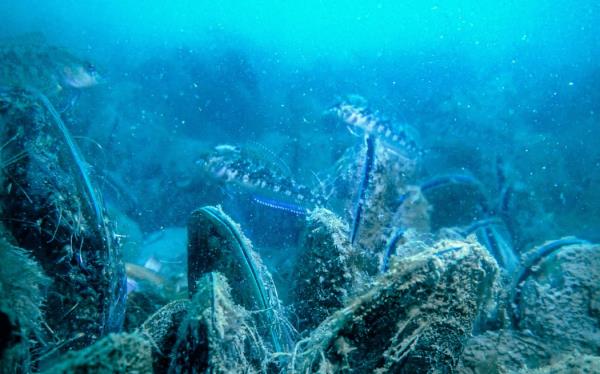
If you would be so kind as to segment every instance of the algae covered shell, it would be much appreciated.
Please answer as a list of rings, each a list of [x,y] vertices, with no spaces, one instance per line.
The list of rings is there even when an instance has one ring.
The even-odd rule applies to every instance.
[[[2,145],[2,169],[0,206],[3,216],[2,226],[3,234],[10,242],[26,250],[52,279],[45,302],[48,313],[44,319],[49,326],[46,346],[39,350],[42,354],[54,351],[56,342],[60,342],[60,350],[87,346],[108,333],[119,331],[123,322],[125,307],[125,274],[112,224],[104,214],[104,208],[86,164],[65,124],[52,104],[43,93],[17,89],[4,91],[0,96],[0,137]]]
[[[348,238],[348,227],[332,212],[322,207],[313,211],[307,218],[307,226],[303,235],[301,252],[293,272],[293,296],[295,300],[295,312],[298,317],[298,330],[303,331],[316,326],[337,309],[341,308],[347,300],[357,274],[352,264],[353,249]]]
[[[211,272],[204,275],[197,283],[197,290],[192,300],[185,319],[180,326],[176,342],[172,351],[169,373],[192,372],[228,373],[233,372],[259,372],[267,359],[266,350],[249,312],[233,302],[226,278],[220,274]]]
[[[423,253],[393,262],[389,272],[377,280],[372,288],[348,302],[346,306],[333,314],[314,330],[309,337],[298,343],[290,367],[301,372],[371,372],[418,373],[450,372],[454,370],[463,348],[464,342],[471,332],[475,320],[487,296],[487,291],[495,280],[498,271],[496,263],[478,243],[469,242],[447,241]]]
[[[246,309],[255,313],[261,332],[272,345],[272,349],[277,352],[289,351],[291,344],[291,333],[289,329],[287,320],[283,317],[282,309],[271,276],[257,254],[253,251],[251,243],[243,234],[240,227],[218,207],[206,206],[193,212],[188,222],[188,287],[192,296],[197,290],[197,283],[204,274],[211,272],[219,272],[225,276],[230,284],[233,301]]]
[[[563,354],[569,351],[576,351],[583,354],[596,354],[600,349],[600,246],[569,237],[559,240],[548,242],[524,255],[526,259],[524,267],[528,273],[527,277],[520,273],[518,288],[519,298],[513,298],[512,308],[518,316],[516,328],[523,331],[530,331],[543,342],[561,341],[560,346],[553,349]],[[539,255],[542,250],[554,245],[561,245],[560,249]],[[530,258],[540,258],[534,262]]]

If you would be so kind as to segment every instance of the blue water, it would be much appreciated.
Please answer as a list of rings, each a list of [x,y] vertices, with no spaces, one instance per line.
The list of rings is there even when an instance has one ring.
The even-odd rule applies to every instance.
[[[402,128],[418,150],[389,146],[392,153],[401,153],[415,163],[409,174],[398,171],[389,180],[424,191],[430,211],[425,231],[432,234],[451,227],[474,232],[502,266],[513,271],[522,253],[546,241],[568,235],[594,242],[600,241],[600,2],[596,1],[325,1],[123,1],[0,1],[0,40],[6,41],[34,34],[92,64],[102,78],[97,85],[78,90],[68,101],[62,116],[73,135],[110,216],[124,239],[124,260],[142,265],[153,255],[175,264],[185,255],[185,225],[191,211],[206,204],[221,204],[253,241],[278,282],[284,283],[303,228],[304,216],[318,205],[333,210],[361,241],[362,221],[355,218],[368,208],[374,178],[360,174],[377,166],[363,167],[365,130],[331,114],[330,107],[349,102],[380,119],[387,118]],[[222,149],[244,160],[257,160],[269,170],[253,181],[266,188],[253,188],[223,178],[225,169],[202,169]],[[286,196],[280,174],[297,181],[307,189]],[[412,198],[407,192],[382,203],[393,210]],[[386,235],[412,227],[384,227]],[[385,129],[375,133],[385,148]],[[317,195],[315,202],[308,202],[308,191]],[[489,228],[485,220],[503,225]],[[496,241],[487,230],[497,230]]]
[[[592,239],[599,239],[600,193],[599,108],[600,5],[593,1],[422,2],[365,1],[240,2],[228,1],[213,2],[58,1],[24,1],[0,3],[2,19],[1,37],[8,38],[30,33],[42,33],[50,45],[58,45],[94,63],[105,83],[84,92],[75,110],[91,114],[72,131],[109,148],[101,158],[90,144],[82,144],[93,159],[103,159],[97,169],[118,175],[132,189],[126,193],[157,208],[137,208],[144,232],[181,225],[192,206],[216,199],[209,193],[195,197],[194,176],[188,165],[215,144],[258,143],[290,167],[297,178],[315,184],[314,174],[323,175],[347,148],[358,143],[341,124],[322,119],[324,110],[348,95],[357,94],[366,99],[370,108],[414,127],[425,153],[413,182],[443,173],[468,171],[493,188],[495,159],[501,158],[520,192],[530,195],[521,213],[529,223],[540,222],[532,233],[524,235],[522,246],[556,235],[573,234]],[[434,226],[447,226],[456,218],[451,206],[443,203],[432,216]]]

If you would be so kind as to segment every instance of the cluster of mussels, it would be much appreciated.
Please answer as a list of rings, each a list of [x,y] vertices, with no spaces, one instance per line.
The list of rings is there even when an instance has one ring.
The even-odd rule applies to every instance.
[[[360,152],[347,154],[338,164],[337,198],[342,199],[353,189],[355,198],[344,203],[351,218],[347,221],[325,207],[327,199],[315,191],[281,176],[268,168],[249,165],[235,148],[221,149],[202,165],[214,175],[256,191],[276,191],[312,206],[294,204],[256,195],[255,200],[302,215],[305,223],[291,289],[293,307],[283,307],[270,273],[242,230],[220,207],[206,206],[193,212],[188,222],[187,272],[188,296],[164,305],[126,333],[122,331],[128,301],[125,268],[120,258],[118,238],[75,142],[52,103],[41,92],[15,89],[0,93],[1,144],[0,209],[2,213],[0,251],[0,372],[99,373],[111,372],[228,373],[232,372],[373,373],[489,373],[543,368],[541,372],[599,367],[600,337],[600,247],[572,237],[550,242],[524,254],[520,263],[501,239],[501,214],[484,206],[486,219],[463,229],[431,231],[429,219],[431,208],[424,194],[445,183],[472,183],[465,176],[449,176],[410,186],[418,151],[405,130],[391,127],[363,108],[344,103],[334,110],[347,124],[365,132]]]

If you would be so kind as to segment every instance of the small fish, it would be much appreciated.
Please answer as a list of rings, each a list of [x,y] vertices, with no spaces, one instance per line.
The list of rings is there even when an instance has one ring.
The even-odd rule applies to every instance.
[[[277,167],[273,167],[257,158],[251,157],[244,152],[238,153],[224,153],[219,152],[207,156],[202,162],[197,162],[209,176],[227,185],[237,186],[256,196],[268,197],[268,204],[285,206],[289,207],[294,206],[312,208],[325,205],[326,198],[316,190],[297,182],[291,177],[280,173]],[[267,200],[255,199],[255,202],[267,204]]]
[[[162,276],[156,272],[143,266],[138,265],[130,263],[125,263],[126,272],[127,276],[131,284],[137,286],[140,282],[144,282],[156,287],[163,287],[166,282]]]
[[[48,96],[53,96],[62,92],[66,86],[75,89],[81,89],[94,86],[102,82],[100,75],[92,64],[75,56],[63,49],[55,46],[49,45],[41,34],[27,34],[22,36],[9,39],[0,40],[0,85],[22,88],[36,89]]]
[[[351,244],[354,244],[357,236],[359,227],[361,220],[367,191],[371,177],[371,172],[373,168],[375,160],[375,153],[376,141],[374,136],[367,135],[365,141],[366,150],[365,151],[365,158],[363,163],[363,167],[361,175],[361,179],[359,187],[357,200],[355,204],[350,240]]]
[[[359,129],[365,134],[378,137],[385,147],[401,155],[410,159],[414,159],[422,153],[410,132],[408,127],[395,124],[388,120],[382,118],[375,113],[371,111],[365,106],[361,106],[346,102],[342,102],[329,109],[329,112],[333,113],[345,123],[349,126],[351,133],[355,134],[354,129]]]
[[[84,88],[92,87],[97,85],[101,82],[101,78],[93,65],[89,63],[72,63],[62,67],[62,72],[63,82],[70,87],[79,89]]]

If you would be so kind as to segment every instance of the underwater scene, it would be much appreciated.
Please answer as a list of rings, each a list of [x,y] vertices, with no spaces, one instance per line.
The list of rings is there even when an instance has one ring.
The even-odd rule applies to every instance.
[[[442,1],[340,0],[265,1],[0,0],[0,373],[600,373],[600,2],[590,0],[522,1],[456,0]]]

